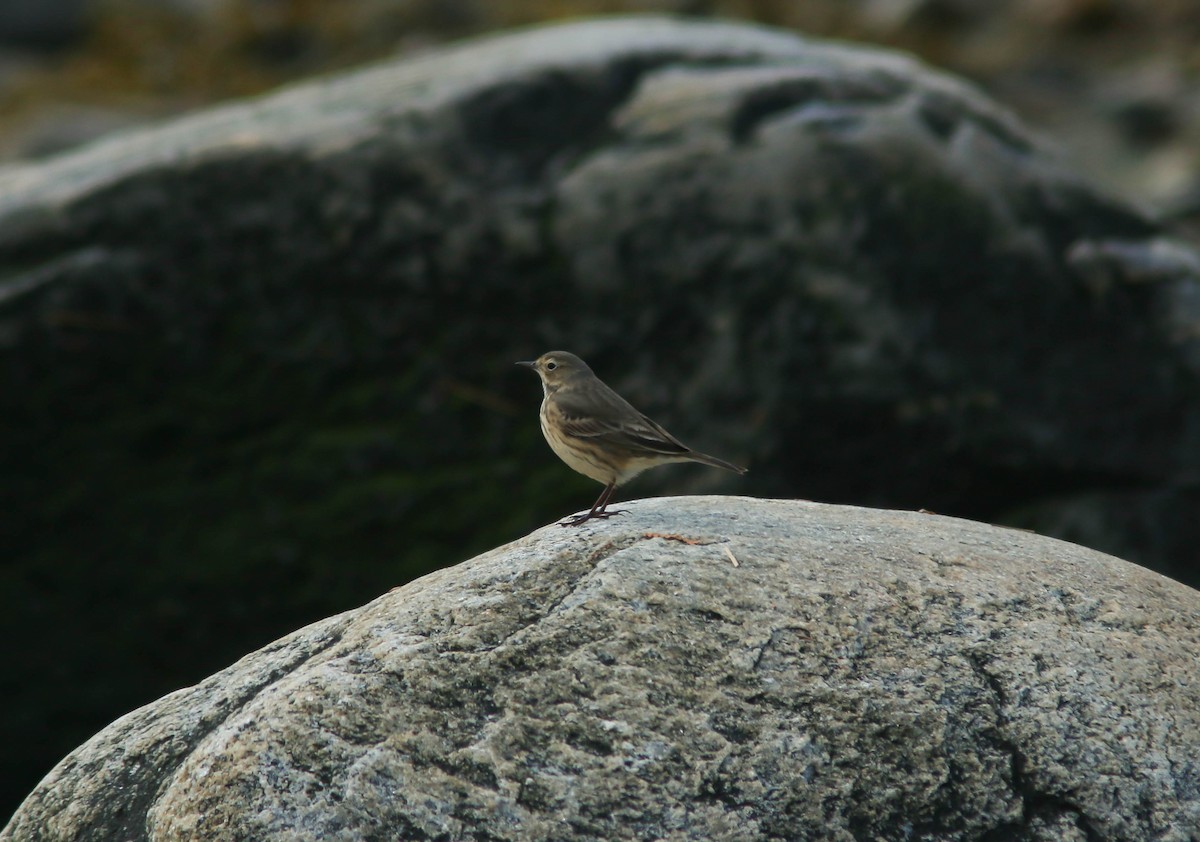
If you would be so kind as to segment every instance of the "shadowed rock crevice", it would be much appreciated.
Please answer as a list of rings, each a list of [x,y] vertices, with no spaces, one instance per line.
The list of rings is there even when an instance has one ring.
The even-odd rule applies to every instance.
[[[987,669],[989,658],[980,652],[971,652],[967,658],[978,678],[983,682],[992,699],[995,727],[982,735],[1009,757],[1008,779],[1014,795],[1020,799],[1021,813],[1020,822],[1008,822],[990,830],[981,839],[1039,839],[1035,831],[1063,820],[1085,832],[1087,840],[1103,839],[1091,827],[1083,810],[1063,794],[1040,791],[1031,781],[1027,769],[1028,760],[1018,745],[1006,735],[1006,729],[1010,696],[998,677]]]
[[[782,79],[750,89],[737,105],[730,122],[730,134],[734,143],[746,143],[764,124],[776,119],[827,120],[835,113],[843,120],[851,120],[860,106],[865,110],[896,101],[910,89],[906,80],[881,72],[868,72],[861,75],[802,73],[784,74]],[[817,114],[805,114],[810,106],[815,107]]]

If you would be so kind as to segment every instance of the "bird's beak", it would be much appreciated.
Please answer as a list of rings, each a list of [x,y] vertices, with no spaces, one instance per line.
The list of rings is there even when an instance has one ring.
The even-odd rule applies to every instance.
[[[532,369],[536,368],[536,361],[518,361],[514,364],[525,367]]]

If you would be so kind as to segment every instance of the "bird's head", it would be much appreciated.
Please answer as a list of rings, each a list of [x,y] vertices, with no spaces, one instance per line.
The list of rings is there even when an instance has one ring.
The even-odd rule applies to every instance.
[[[591,370],[585,362],[573,354],[563,351],[550,351],[531,361],[521,361],[515,364],[532,369],[538,374],[547,393],[554,391],[574,378],[591,375]]]

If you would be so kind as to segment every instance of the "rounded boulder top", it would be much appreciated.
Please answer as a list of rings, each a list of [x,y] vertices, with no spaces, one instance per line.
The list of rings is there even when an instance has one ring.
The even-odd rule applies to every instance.
[[[1200,645],[1200,594],[1151,571],[1078,546],[1025,532],[928,514],[732,497],[637,500],[624,516],[568,530],[553,525],[460,565],[439,571],[271,644],[192,688],[178,691],[115,722],[64,760],[26,801],[0,839],[675,839],[1186,839],[1200,824],[1200,683],[1195,680],[1195,653]]]

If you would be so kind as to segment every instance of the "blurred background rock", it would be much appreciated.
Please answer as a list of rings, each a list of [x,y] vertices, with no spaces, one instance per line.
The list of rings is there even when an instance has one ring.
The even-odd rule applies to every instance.
[[[1180,0],[805,0],[508,0],[499,4],[471,0],[207,0],[8,0],[0,6],[0,162],[45,156],[119,128],[176,114],[229,98],[264,91],[287,81],[398,53],[414,53],[453,38],[533,22],[604,13],[659,12],[753,20],[820,36],[846,38],[909,50],[933,64],[968,77],[1057,142],[1085,174],[1161,216],[1187,223],[1200,209],[1200,1]]]

